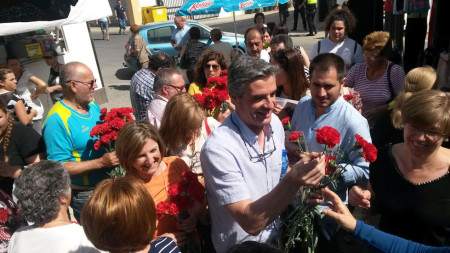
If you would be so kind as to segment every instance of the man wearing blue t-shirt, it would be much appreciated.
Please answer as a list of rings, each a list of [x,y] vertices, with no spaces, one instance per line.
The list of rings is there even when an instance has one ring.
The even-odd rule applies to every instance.
[[[189,34],[188,32],[190,28],[190,26],[186,25],[186,18],[182,16],[174,18],[174,22],[177,28],[173,30],[171,39],[171,43],[175,50],[180,51],[185,44],[189,38]]]
[[[71,176],[71,183],[72,193],[71,206],[74,212],[75,218],[79,221],[82,208],[92,192],[95,185],[102,180],[108,177],[106,168],[112,167],[118,165],[118,160],[114,152],[109,153],[105,153],[105,150],[94,150],[94,138],[90,137],[90,131],[98,123],[100,116],[100,108],[94,100],[94,90],[97,86],[93,73],[85,64],[78,62],[71,62],[64,65],[60,73],[60,83],[63,89],[64,98],[54,104],[50,110],[44,123],[42,132],[46,144],[48,159],[62,162]]]

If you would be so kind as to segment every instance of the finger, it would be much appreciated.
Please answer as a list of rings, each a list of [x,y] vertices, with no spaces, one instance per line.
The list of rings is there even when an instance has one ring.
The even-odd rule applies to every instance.
[[[340,215],[342,214],[337,213],[332,210],[328,209],[326,209],[322,211],[324,214],[336,220],[339,220],[340,219]]]
[[[325,198],[326,198],[331,201],[334,205],[341,203],[341,200],[339,196],[328,188],[329,187],[326,187],[322,189],[322,193],[324,194]]]

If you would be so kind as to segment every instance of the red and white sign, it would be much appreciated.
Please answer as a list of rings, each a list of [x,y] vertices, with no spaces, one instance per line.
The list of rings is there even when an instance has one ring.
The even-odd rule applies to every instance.
[[[211,6],[214,2],[214,0],[208,0],[210,1],[205,1],[197,3],[195,3],[191,6],[189,7],[188,11],[190,12],[198,10],[207,8]]]
[[[250,6],[254,4],[254,1],[252,0],[250,0],[245,2],[239,3],[239,9],[241,9],[241,10]]]

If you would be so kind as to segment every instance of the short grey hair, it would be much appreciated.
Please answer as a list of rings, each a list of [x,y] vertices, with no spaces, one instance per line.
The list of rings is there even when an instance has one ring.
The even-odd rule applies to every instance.
[[[155,93],[159,93],[161,92],[164,85],[170,85],[172,80],[172,76],[176,74],[182,75],[181,74],[178,70],[175,69],[165,68],[160,70],[156,73],[156,75],[154,81],[153,90]]]
[[[180,21],[184,22],[188,21],[187,20],[185,16],[177,16],[174,18],[178,18]]]
[[[161,68],[175,68],[175,62],[173,58],[168,54],[165,52],[159,52],[149,57],[149,63],[148,68],[151,70],[156,71]]]
[[[28,222],[33,222],[35,226],[41,226],[57,218],[60,208],[60,197],[65,196],[69,196],[71,192],[70,185],[70,178],[69,174],[65,169],[61,162],[44,160],[29,167],[23,170],[20,176],[15,182],[14,194],[18,200],[18,204]]]
[[[257,57],[247,56],[242,56],[237,60],[233,62],[229,68],[228,73],[228,93],[233,96],[240,98],[243,96],[246,91],[248,84],[258,79],[262,79],[271,75],[274,75],[277,69],[275,66],[269,64],[263,60]]]

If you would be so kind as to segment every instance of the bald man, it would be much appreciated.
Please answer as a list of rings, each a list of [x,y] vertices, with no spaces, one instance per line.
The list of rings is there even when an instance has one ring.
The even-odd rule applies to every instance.
[[[80,222],[80,215],[82,208],[92,192],[96,184],[102,180],[109,177],[108,173],[111,167],[118,165],[118,160],[114,152],[106,153],[104,149],[94,150],[94,144],[95,140],[90,136],[91,129],[96,125],[100,118],[100,108],[94,100],[94,91],[97,86],[93,73],[85,64],[78,62],[70,62],[63,66],[60,72],[60,84],[63,90],[63,99],[55,103],[49,112],[43,126],[42,132],[46,144],[48,159],[62,162],[69,173],[71,177],[71,183],[72,193],[71,206],[74,212],[75,218]]]

